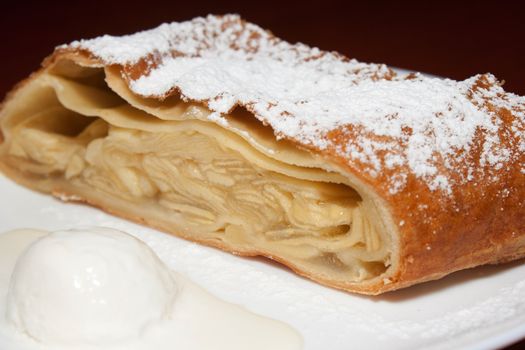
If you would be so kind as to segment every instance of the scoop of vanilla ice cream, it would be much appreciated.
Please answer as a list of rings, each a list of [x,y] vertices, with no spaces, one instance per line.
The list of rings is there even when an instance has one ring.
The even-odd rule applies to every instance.
[[[117,230],[104,228],[87,229],[53,232],[32,244],[18,260],[11,278],[7,300],[7,318],[9,322],[38,341],[46,344],[66,345],[85,344],[96,345],[112,343],[139,336],[149,326],[169,317],[175,300],[177,286],[170,271],[147,245],[132,236]]]

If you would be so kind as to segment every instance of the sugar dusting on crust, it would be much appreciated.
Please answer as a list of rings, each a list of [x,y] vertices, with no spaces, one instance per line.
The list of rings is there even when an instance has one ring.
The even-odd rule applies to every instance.
[[[455,185],[470,181],[476,172],[484,171],[488,175],[520,159],[525,151],[525,98],[504,92],[496,78],[489,74],[476,76],[461,82],[415,75],[397,77],[386,65],[366,64],[301,44],[290,44],[253,24],[245,22],[235,15],[210,16],[180,23],[164,24],[154,29],[122,37],[105,36],[90,40],[77,41],[61,48],[84,49],[108,64],[119,64],[125,67],[140,65],[145,68],[137,77],[133,69],[123,71],[133,93],[150,97],[162,97],[176,90],[186,99],[206,102],[211,111],[210,120],[224,125],[227,121],[222,115],[241,105],[251,111],[260,121],[271,126],[277,138],[292,139],[307,147],[322,151],[334,150],[350,162],[358,163],[373,177],[379,176],[385,169],[394,170],[396,175],[390,177],[389,192],[394,195],[405,187],[409,176],[414,176],[425,181],[429,188],[451,194]],[[480,154],[475,160],[471,157],[474,150]]]

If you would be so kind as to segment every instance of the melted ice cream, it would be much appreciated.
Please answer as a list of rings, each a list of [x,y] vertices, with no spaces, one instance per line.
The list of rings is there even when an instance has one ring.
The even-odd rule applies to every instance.
[[[179,274],[169,270],[148,246],[134,237],[113,229],[94,228],[86,230],[59,231],[51,233],[33,230],[16,230],[0,236],[0,312],[5,316],[0,321],[5,332],[0,332],[0,337],[8,337],[14,349],[67,348],[82,349],[268,349],[299,349],[303,345],[300,336],[287,325],[249,312],[241,307],[219,300]]]

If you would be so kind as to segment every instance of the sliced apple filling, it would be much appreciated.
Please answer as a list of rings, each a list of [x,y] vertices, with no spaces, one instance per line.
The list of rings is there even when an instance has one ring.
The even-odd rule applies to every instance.
[[[389,263],[388,245],[376,222],[366,215],[365,202],[349,185],[335,182],[327,170],[284,163],[257,150],[236,133],[205,120],[206,108],[181,102],[180,114],[169,120],[163,120],[131,106],[105,85],[44,74],[39,89],[50,89],[48,109],[33,112],[12,125],[1,157],[9,157],[19,170],[43,177],[59,179],[79,188],[86,188],[132,203],[138,208],[142,207],[161,212],[166,221],[200,241],[219,241],[240,252],[256,251],[275,258],[290,261],[296,266],[314,266],[330,275],[338,274],[346,280],[359,281],[375,277],[385,271]]]

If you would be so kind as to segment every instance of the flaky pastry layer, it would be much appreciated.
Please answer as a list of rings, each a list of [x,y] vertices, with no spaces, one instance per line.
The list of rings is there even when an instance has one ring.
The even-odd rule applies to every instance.
[[[412,77],[394,80],[395,74],[385,66],[367,65],[301,45],[290,45],[234,16],[211,17],[118,39],[108,37],[60,48],[44,62],[44,67],[10,93],[0,111],[0,170],[17,182],[65,200],[85,202],[115,214],[185,238],[242,255],[262,255],[285,264],[298,273],[326,285],[358,293],[377,294],[441,277],[452,272],[483,264],[513,260],[525,256],[525,170],[523,98],[504,93],[493,76],[480,76],[461,83]],[[158,38],[163,51],[140,56],[144,37]],[[269,85],[280,83],[280,76],[261,70],[264,66],[282,72],[285,85],[267,87],[260,77],[270,74]],[[114,57],[122,44],[141,57]],[[301,86],[294,85],[303,73],[310,96],[301,97]],[[253,84],[230,66],[237,64],[255,77]],[[213,24],[223,32],[213,35],[198,28]],[[421,102],[428,115],[415,115]],[[236,79],[217,83],[216,76]],[[208,64],[213,76],[203,78]],[[376,106],[369,103],[380,90]],[[322,106],[322,101],[332,101],[336,106]],[[445,95],[433,99],[433,90]],[[180,80],[167,81],[182,72]],[[428,96],[429,101],[419,101],[419,96]],[[332,111],[349,114],[331,116]],[[221,40],[233,40],[226,46]]]
[[[311,155],[303,151],[282,148],[288,157],[278,156],[280,144],[266,135],[262,125],[250,126],[263,129],[244,140],[242,130],[228,130],[205,119],[211,112],[204,107],[179,100],[171,101],[169,119],[125,99],[126,93],[119,95],[106,84],[105,79],[117,90],[125,88],[117,75],[108,70],[78,66],[66,62],[49,72],[43,72],[26,87],[29,100],[38,101],[38,107],[14,106],[24,110],[22,114],[15,113],[3,119],[6,139],[1,148],[2,161],[19,174],[30,177],[38,190],[54,193],[63,198],[82,199],[113,212],[120,201],[142,210],[141,219],[149,223],[149,213],[154,213],[153,226],[169,225],[171,232],[182,233],[188,238],[246,255],[262,254],[287,263],[296,269],[346,284],[373,280],[384,274],[391,264],[390,238],[381,230],[382,224],[368,211],[363,198],[336,174],[316,167]],[[228,118],[239,120],[238,127],[242,128],[242,118],[249,118],[246,111],[235,111]]]

